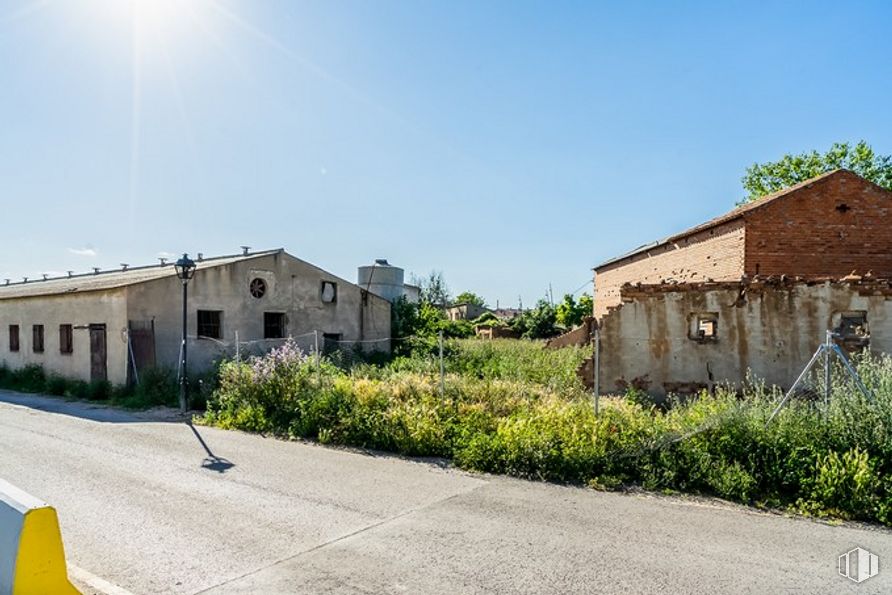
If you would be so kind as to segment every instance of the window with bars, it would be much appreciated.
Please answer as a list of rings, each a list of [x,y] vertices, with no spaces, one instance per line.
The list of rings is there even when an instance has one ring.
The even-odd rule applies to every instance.
[[[69,354],[73,353],[73,326],[70,324],[63,324],[59,326],[60,340],[59,344],[60,346],[60,353],[65,354]]]
[[[280,339],[286,337],[286,316],[284,313],[266,312],[264,314],[264,339]]]
[[[200,338],[222,339],[222,311],[197,310],[197,336]]]

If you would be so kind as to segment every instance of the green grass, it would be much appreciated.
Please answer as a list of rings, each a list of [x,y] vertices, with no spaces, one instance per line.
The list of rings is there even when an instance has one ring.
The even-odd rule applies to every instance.
[[[466,469],[602,487],[637,485],[653,490],[709,494],[753,505],[785,508],[819,516],[870,520],[892,525],[892,358],[861,360],[858,368],[879,399],[873,405],[840,379],[828,410],[807,402],[793,402],[770,424],[765,424],[780,395],[756,383],[742,395],[725,391],[674,404],[664,411],[626,398],[604,398],[600,416],[595,416],[591,400],[575,378],[575,365],[586,354],[581,350],[544,351],[533,342],[451,342],[444,393],[441,397],[436,361],[423,356],[399,359],[384,367],[360,366],[345,371],[325,360],[318,370],[310,359],[268,362],[261,375],[257,362],[222,365],[218,390],[212,395],[204,421],[217,426],[416,455],[449,457]]]

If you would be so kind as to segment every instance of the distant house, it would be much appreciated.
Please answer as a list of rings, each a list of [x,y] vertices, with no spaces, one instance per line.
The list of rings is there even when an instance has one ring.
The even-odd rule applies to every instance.
[[[484,306],[472,303],[458,303],[446,306],[445,311],[447,318],[452,321],[463,320],[474,320],[483,314],[492,311]]]
[[[178,368],[182,344],[182,286],[171,263],[157,264],[48,279],[0,285],[0,363],[16,369],[33,363],[44,367],[48,372],[82,380],[107,380],[121,384],[148,367]],[[203,370],[222,355],[234,355],[236,340],[248,351],[250,346],[272,347],[293,336],[304,349],[324,346],[325,340],[358,344],[384,350],[389,349],[391,303],[358,286],[280,250],[198,259],[194,277],[188,285],[187,341],[190,371]]]
[[[497,308],[491,311],[498,318],[504,320],[510,320],[519,316],[522,314],[522,310],[515,308]]]

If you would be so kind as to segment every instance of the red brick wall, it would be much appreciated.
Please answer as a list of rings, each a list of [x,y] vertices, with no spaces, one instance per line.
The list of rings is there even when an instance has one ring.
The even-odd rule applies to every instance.
[[[884,277],[892,276],[892,192],[884,190],[847,171],[840,171],[746,214],[746,253],[745,270],[748,275],[778,275],[842,277],[851,273],[864,274],[868,272]]]
[[[740,279],[744,272],[745,239],[743,219],[738,219],[707,230],[702,231],[675,243],[667,244],[599,269],[595,277],[594,315],[599,318],[606,313],[609,307],[619,305],[621,301],[620,288],[627,283],[640,283],[651,284],[674,280],[680,282],[694,282],[710,280],[720,281]]]

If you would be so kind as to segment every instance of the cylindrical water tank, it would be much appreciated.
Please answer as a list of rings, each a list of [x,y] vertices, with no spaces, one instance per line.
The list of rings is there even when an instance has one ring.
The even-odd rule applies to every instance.
[[[374,265],[358,266],[358,279],[357,283],[361,288],[366,289],[373,294],[393,302],[404,295],[404,269],[390,265],[386,259],[377,259]]]

